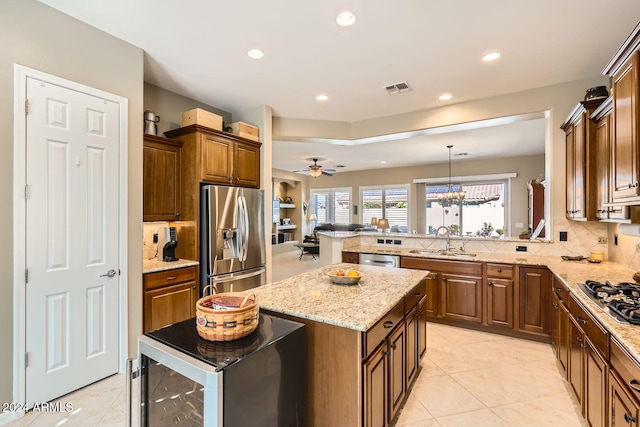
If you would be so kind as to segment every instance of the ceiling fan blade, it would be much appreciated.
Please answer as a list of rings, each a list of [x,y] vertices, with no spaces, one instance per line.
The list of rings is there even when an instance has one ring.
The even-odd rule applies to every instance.
[[[328,169],[323,168],[322,170],[328,172],[336,172],[336,170],[334,169],[326,168]]]
[[[325,175],[329,176],[333,176],[333,174],[332,173],[328,173],[327,170],[322,170],[322,174]]]

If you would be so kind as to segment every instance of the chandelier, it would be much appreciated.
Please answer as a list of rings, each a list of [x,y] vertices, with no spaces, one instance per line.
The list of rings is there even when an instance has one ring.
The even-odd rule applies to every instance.
[[[447,147],[449,151],[449,157],[448,166],[449,170],[448,177],[448,187],[447,192],[437,194],[438,201],[442,206],[447,207],[451,206],[453,204],[461,204],[466,194],[464,191],[454,191],[451,181],[451,153],[452,145],[448,145]],[[462,186],[460,184],[459,189],[462,190]]]

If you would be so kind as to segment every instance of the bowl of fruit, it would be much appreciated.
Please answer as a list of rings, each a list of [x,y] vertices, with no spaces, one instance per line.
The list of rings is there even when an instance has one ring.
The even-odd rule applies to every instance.
[[[361,272],[354,270],[348,270],[344,271],[337,271],[329,272],[328,275],[330,279],[334,284],[347,285],[354,285],[358,283],[363,276]]]

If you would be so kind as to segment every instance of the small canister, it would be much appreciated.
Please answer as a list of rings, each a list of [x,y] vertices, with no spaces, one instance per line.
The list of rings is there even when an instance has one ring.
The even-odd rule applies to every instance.
[[[144,134],[157,135],[157,124],[160,120],[160,117],[156,115],[153,111],[149,110],[144,110]]]

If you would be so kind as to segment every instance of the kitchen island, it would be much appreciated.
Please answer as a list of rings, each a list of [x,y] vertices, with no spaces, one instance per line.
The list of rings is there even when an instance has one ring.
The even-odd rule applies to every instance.
[[[425,279],[429,272],[409,269],[389,269],[344,263],[327,266],[252,290],[256,295],[261,311],[306,324],[309,363],[308,368],[309,426],[359,426],[382,425],[392,420],[406,397],[406,393],[417,373],[420,359],[426,349],[426,322],[421,314],[425,299]],[[333,271],[350,269],[361,270],[363,277],[358,285],[346,286],[332,284],[326,273]]]

